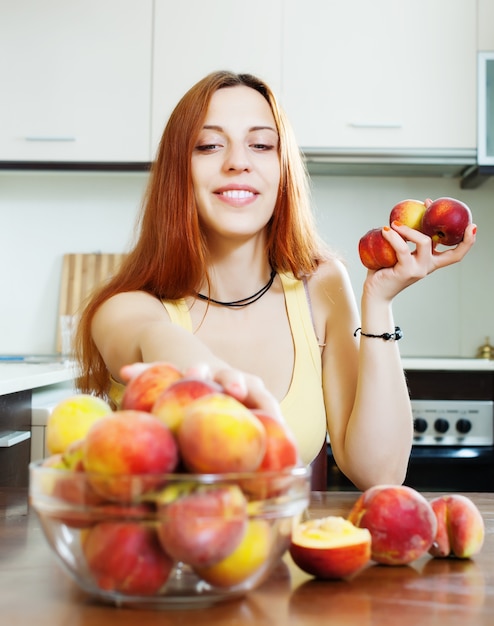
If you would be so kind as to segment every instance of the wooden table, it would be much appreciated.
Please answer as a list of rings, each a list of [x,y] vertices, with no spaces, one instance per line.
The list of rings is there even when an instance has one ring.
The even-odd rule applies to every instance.
[[[390,567],[373,564],[349,581],[317,581],[300,571],[287,556],[268,583],[244,598],[213,606],[207,609],[155,611],[115,607],[99,603],[81,592],[59,565],[50,551],[34,512],[29,510],[26,491],[2,489],[0,493],[0,623],[11,626],[105,626],[109,624],[145,626],[223,626],[267,625],[272,626],[418,626],[485,626],[494,624],[494,493],[465,494],[472,498],[482,512],[486,525],[486,539],[482,552],[471,560],[435,559],[424,556],[410,566]],[[357,497],[355,493],[313,492],[311,500],[310,516],[345,515]]]

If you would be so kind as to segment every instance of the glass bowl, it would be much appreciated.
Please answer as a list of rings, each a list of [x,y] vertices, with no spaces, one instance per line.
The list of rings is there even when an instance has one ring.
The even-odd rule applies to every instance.
[[[49,545],[66,571],[84,591],[108,603],[147,608],[187,608],[201,607],[244,595],[267,579],[289,546],[293,524],[297,522],[308,505],[310,489],[310,467],[297,467],[280,471],[227,474],[180,474],[127,476],[108,478],[100,475],[49,467],[40,460],[30,464],[30,504],[37,514]]]

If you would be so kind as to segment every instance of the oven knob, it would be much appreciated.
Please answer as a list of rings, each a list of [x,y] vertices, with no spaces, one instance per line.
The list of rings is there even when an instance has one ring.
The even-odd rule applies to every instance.
[[[434,426],[437,432],[442,433],[446,433],[449,428],[449,423],[446,419],[440,418],[435,421]]]
[[[456,426],[457,431],[462,434],[466,434],[470,431],[472,427],[472,423],[467,419],[462,418],[457,421]]]
[[[414,421],[414,429],[416,433],[424,433],[427,429],[428,424],[426,420],[422,418],[416,418]]]

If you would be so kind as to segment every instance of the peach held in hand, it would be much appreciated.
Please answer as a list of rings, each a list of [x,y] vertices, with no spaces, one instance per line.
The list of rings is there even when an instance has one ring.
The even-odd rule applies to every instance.
[[[192,472],[207,473],[246,472],[257,470],[263,458],[266,448],[266,433],[264,427],[252,412],[235,398],[223,393],[207,394],[193,401],[186,407],[184,416],[178,431],[179,449],[185,466]]]
[[[181,561],[195,567],[206,567],[214,564],[225,558],[240,544],[247,526],[247,512],[246,501],[239,487],[233,485],[221,487],[208,487],[177,498],[170,503],[162,505],[162,501],[167,499],[167,487],[157,500],[159,519],[157,530],[159,539],[165,551],[177,561]]]
[[[258,519],[249,519],[245,533],[240,544],[229,556],[212,566],[195,568],[196,573],[209,584],[220,587],[233,586],[241,583],[255,574],[262,576],[263,572],[263,567],[268,561],[271,549],[271,527],[266,520]]]
[[[122,501],[131,501],[143,493],[159,486],[162,479],[161,474],[173,472],[178,463],[178,450],[176,442],[170,430],[153,415],[141,411],[124,410],[115,412],[94,424],[85,438],[83,448],[83,465],[94,488],[105,497]]]
[[[182,373],[174,366],[168,363],[163,362],[161,363],[154,363],[135,376],[127,383],[122,399],[121,408],[125,410],[129,409],[150,412],[155,401],[159,394],[171,384],[176,381],[182,378]]]
[[[331,516],[326,518],[309,520],[298,524],[293,531],[290,549],[290,554],[296,565],[306,572],[316,577],[326,579],[344,578],[355,573],[367,564],[371,557],[371,534],[367,528],[358,528],[344,518]]]
[[[162,421],[176,434],[183,418],[185,407],[194,400],[208,394],[221,392],[221,387],[213,381],[209,381],[197,378],[187,377],[174,382],[161,392],[154,403],[150,413],[156,416]]]
[[[47,448],[51,454],[63,453],[71,444],[84,437],[94,422],[111,413],[111,407],[103,399],[87,394],[79,394],[65,399],[58,403],[47,420],[46,432]]]
[[[485,532],[484,522],[481,514],[477,507],[468,497],[458,494],[452,494],[437,497],[429,501],[437,518],[437,533],[433,544],[428,553],[435,557],[444,557],[453,556],[459,558],[469,558],[479,552],[483,544]]]
[[[370,230],[364,235],[361,238],[358,245],[359,256],[363,265],[369,269],[374,270],[394,266],[397,262],[396,252],[389,242],[384,238],[381,227]]]
[[[389,565],[398,565],[410,563],[428,551],[435,539],[437,527],[436,517],[431,505],[422,495],[412,488],[401,485],[378,485],[370,488],[361,495],[353,506],[347,519],[358,527],[369,529],[372,537],[371,558],[376,562]]]
[[[400,202],[393,207],[390,213],[389,221],[390,225],[395,221],[397,221],[413,229],[420,231],[421,229],[422,219],[426,209],[425,203],[417,200],[407,199]]]
[[[167,580],[174,563],[163,550],[153,529],[139,522],[131,521],[109,521],[99,523],[83,533],[81,537],[82,549],[89,569],[98,587],[103,590],[120,592],[129,595],[155,595]]]
[[[432,238],[433,242],[448,246],[452,246],[460,243],[463,239],[465,230],[472,220],[471,212],[468,206],[462,202],[453,198],[443,197],[434,201],[425,212],[422,220],[421,231]]]

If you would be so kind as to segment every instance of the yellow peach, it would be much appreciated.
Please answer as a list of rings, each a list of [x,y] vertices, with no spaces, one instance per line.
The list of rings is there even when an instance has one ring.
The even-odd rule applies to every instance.
[[[270,524],[266,520],[258,519],[251,519],[248,523],[245,533],[241,542],[235,550],[225,558],[212,566],[200,568],[195,568],[196,573],[209,584],[220,587],[233,586],[238,585],[257,573],[262,576],[263,565],[267,563],[270,554],[272,541]]]
[[[109,404],[100,398],[87,394],[78,394],[60,401],[49,416],[47,421],[46,432],[47,447],[50,454],[64,453],[71,444],[85,437],[90,428],[95,422],[111,413],[111,408]]]

